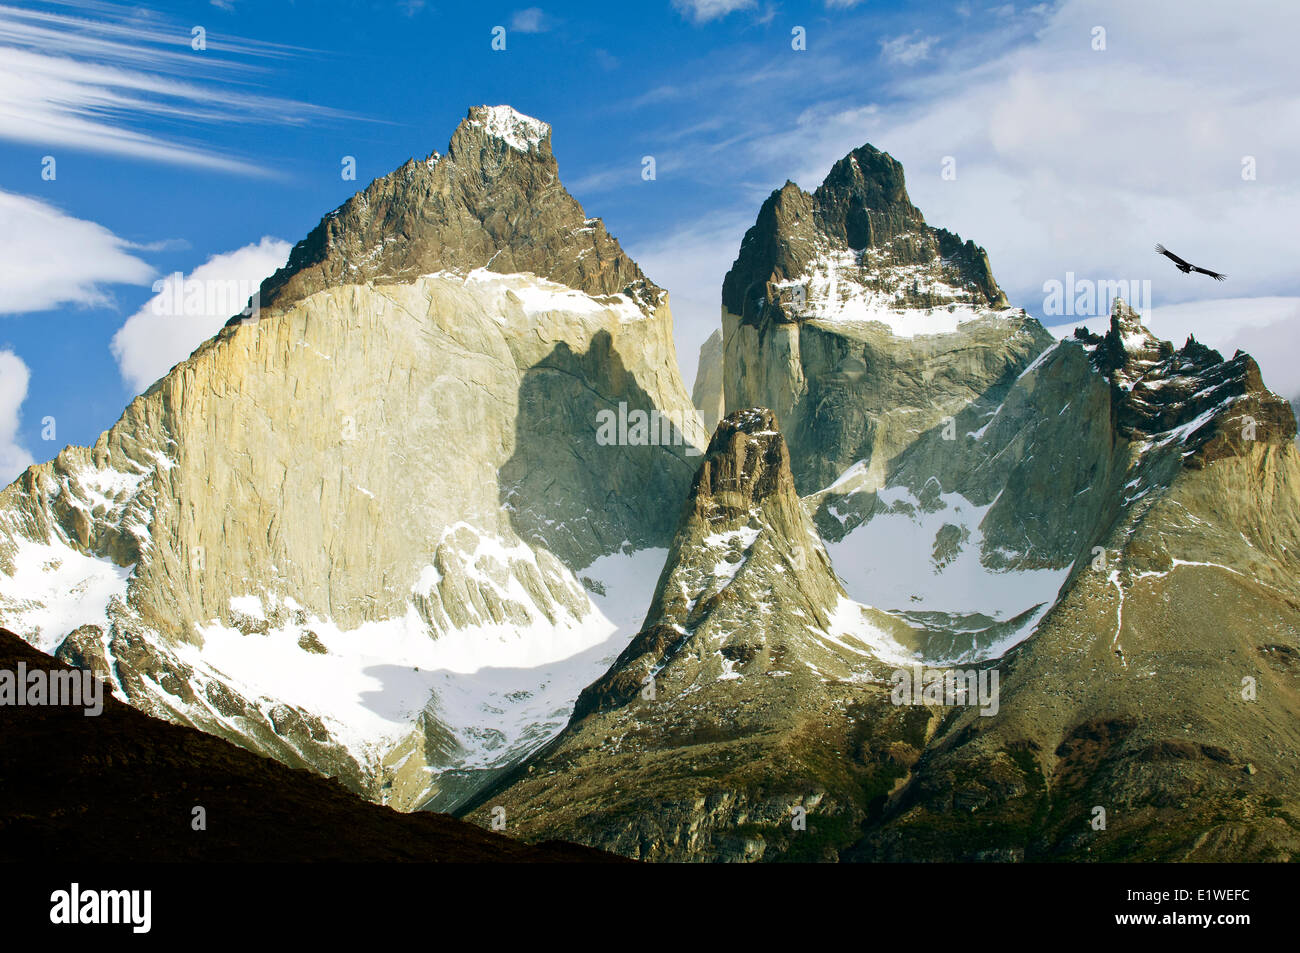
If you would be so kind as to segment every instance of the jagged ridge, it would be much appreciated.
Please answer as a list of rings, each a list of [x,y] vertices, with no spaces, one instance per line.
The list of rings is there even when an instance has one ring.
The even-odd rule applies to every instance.
[[[802,301],[796,298],[790,285],[802,283],[819,261],[836,256],[845,256],[844,275],[873,291],[885,291],[900,307],[927,308],[958,302],[996,308],[1007,307],[1006,299],[994,280],[984,250],[946,230],[929,227],[906,193],[902,167],[895,159],[867,144],[836,162],[822,184],[810,195],[789,180],[762,204],[755,225],[746,232],[737,259],[723,281],[722,307],[746,324],[757,324],[763,319],[779,323],[804,320],[817,314],[814,292],[806,291]],[[919,282],[942,282],[947,288],[921,289]],[[905,287],[896,279],[906,272],[911,282]]]
[[[435,152],[422,161],[410,160],[390,174],[377,179],[328,215],[291,252],[287,264],[262,283],[261,307],[277,312],[326,287],[370,280],[396,282],[444,270],[467,271],[482,267],[504,274],[529,272],[596,296],[627,293],[653,308],[662,293],[623,251],[599,219],[590,219],[560,182],[548,125],[504,107],[473,106],[453,134],[445,157]]]
[[[1277,442],[1296,438],[1296,420],[1287,401],[1266,389],[1257,362],[1240,349],[1228,360],[1190,335],[1183,347],[1176,350],[1170,342],[1157,340],[1141,323],[1140,316],[1121,300],[1113,306],[1108,333],[1100,336],[1080,327],[1074,337],[1092,351],[1092,364],[1110,380],[1113,389],[1116,427],[1127,439],[1142,440],[1186,429],[1181,441],[1189,466],[1201,466],[1223,456],[1239,455],[1250,441],[1261,439]]]

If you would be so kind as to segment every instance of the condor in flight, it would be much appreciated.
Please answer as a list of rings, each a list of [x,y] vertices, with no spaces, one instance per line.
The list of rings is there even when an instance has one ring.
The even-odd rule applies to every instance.
[[[1185,274],[1193,271],[1207,275],[1218,281],[1224,280],[1226,275],[1218,273],[1193,265],[1169,251],[1162,244],[1158,244],[1154,247],[1157,252],[1173,261],[1178,269]]]

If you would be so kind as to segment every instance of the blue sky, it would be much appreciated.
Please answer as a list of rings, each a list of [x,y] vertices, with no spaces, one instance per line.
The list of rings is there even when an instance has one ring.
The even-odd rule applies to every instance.
[[[1273,4],[1075,2],[1038,3],[661,0],[620,4],[497,4],[276,0],[117,4],[70,0],[0,7],[0,467],[8,480],[22,463],[49,459],[66,443],[91,443],[156,372],[151,324],[113,338],[150,301],[156,278],[201,267],[271,271],[291,245],[356,189],[413,157],[441,150],[469,105],[506,103],[550,123],[563,182],[672,295],[682,372],[693,377],[697,347],[717,324],[718,287],[763,197],[788,178],[811,190],[836,158],[867,140],[904,161],[911,195],[932,224],[951,227],[988,248],[996,275],[1016,304],[1043,318],[1043,283],[1067,276],[1152,281],[1157,333],[1183,337],[1189,330],[1223,350],[1246,345],[1264,361],[1266,381],[1288,396],[1299,395],[1300,281],[1294,273],[1292,228],[1300,210],[1300,93],[1287,38],[1300,31],[1300,14]],[[1150,252],[1154,241],[1231,276],[1228,283],[1190,282]],[[339,176],[344,155],[356,156],[357,182]],[[644,155],[656,156],[657,178],[641,179]],[[491,49],[494,26],[506,27],[506,50]],[[793,28],[804,27],[807,49],[791,49]],[[193,28],[205,30],[206,50],[191,49]],[[939,174],[945,156],[955,159],[956,179]],[[56,420],[55,440],[41,439],[46,416]],[[53,181],[42,177],[46,155],[56,160]]]

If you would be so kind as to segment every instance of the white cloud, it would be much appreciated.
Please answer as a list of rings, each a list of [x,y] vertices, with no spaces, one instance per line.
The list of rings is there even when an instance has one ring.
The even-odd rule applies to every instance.
[[[248,298],[266,277],[285,264],[291,245],[279,239],[264,237],[259,243],[214,256],[177,282],[177,275],[170,275],[156,285],[157,294],[126,321],[113,337],[111,347],[123,379],[134,392],[142,392],[243,309]]]
[[[152,278],[153,268],[129,252],[135,247],[97,223],[75,218],[40,200],[0,191],[0,314],[47,310],[62,304],[89,306],[108,304],[109,298],[101,286],[118,283],[141,284]]]
[[[887,62],[907,66],[914,65],[928,57],[931,48],[939,39],[934,36],[918,36],[918,32],[880,41],[882,59]]]
[[[24,470],[34,462],[32,455],[17,441],[21,405],[26,397],[30,374],[26,364],[10,350],[0,350],[0,486],[8,485]]]
[[[513,30],[524,33],[536,33],[545,32],[549,27],[549,20],[543,11],[537,6],[514,12],[511,23]]]
[[[705,23],[722,18],[738,10],[753,9],[756,5],[754,0],[672,0],[674,8],[697,24]]]
[[[692,386],[697,368],[699,348],[720,324],[720,293],[723,278],[735,259],[743,235],[752,222],[738,218],[719,218],[649,242],[629,244],[628,251],[650,279],[669,291],[679,365],[688,388]]]

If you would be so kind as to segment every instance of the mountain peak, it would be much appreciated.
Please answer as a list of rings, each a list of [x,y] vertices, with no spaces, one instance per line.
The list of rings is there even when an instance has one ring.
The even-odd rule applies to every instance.
[[[204,727],[261,753],[338,777],[354,791],[391,805],[448,807],[483,780],[479,769],[512,760],[554,730],[559,712],[599,671],[589,650],[639,621],[622,615],[646,604],[694,470],[691,451],[705,442],[679,377],[667,304],[609,234],[563,189],[539,127],[506,111],[472,111],[443,157],[407,160],[329,213],[265,287],[263,320],[223,330],[139,397],[93,448],[69,447],[0,493],[0,621],[47,651],[106,675],[121,696],[149,711]],[[346,686],[378,658],[405,672],[402,696],[377,720]],[[652,436],[607,450],[593,432],[604,411],[627,408],[650,419]],[[510,673],[521,692],[462,676],[441,661],[463,644],[479,666]],[[343,692],[303,695],[291,680],[303,663]],[[339,635],[362,629],[407,633],[384,646]],[[441,703],[479,692],[469,708]],[[86,594],[63,611],[68,591]]]
[[[791,472],[789,450],[779,430],[774,412],[765,408],[750,408],[734,412],[719,422],[697,474],[691,493],[696,511],[714,520],[746,513],[772,495],[779,495],[798,502]]]
[[[848,649],[838,640],[846,629],[860,639],[870,629],[862,608],[848,603],[825,550],[795,490],[788,449],[771,409],[749,408],[733,412],[720,422],[697,472],[642,629],[603,677],[585,689],[576,704],[571,727],[596,712],[619,708],[634,699],[648,673],[680,685],[707,686],[744,676],[797,668],[801,674],[793,683],[805,688],[803,678],[810,673],[848,675],[851,659],[864,659],[863,645]]]
[[[549,154],[551,129],[547,123],[519,112],[508,105],[488,106],[472,106],[456,131],[500,140],[513,149],[524,153],[539,152]],[[452,141],[454,147],[456,140],[455,134]]]
[[[890,155],[865,144],[836,162],[813,196],[819,208],[824,228],[855,250],[882,244],[898,234],[925,226],[924,218],[908,197],[902,165]]]
[[[368,282],[401,282],[440,271],[466,272],[483,267],[502,274],[528,272],[592,295],[628,294],[644,309],[657,308],[663,297],[597,219],[588,219],[581,205],[563,188],[550,144],[550,125],[505,106],[475,106],[455,129],[446,156],[434,152],[422,162],[411,160],[361,190],[328,215],[292,251],[286,264],[261,285],[261,308],[281,311],[325,287]]]
[[[984,249],[946,230],[930,227],[908,197],[902,165],[891,156],[866,143],[835,163],[820,186],[811,195],[790,181],[770,194],[743,240],[739,254],[722,285],[723,308],[746,324],[799,322],[807,319],[880,321],[895,328],[894,316],[936,312],[954,305],[966,309],[1005,309],[1008,302],[994,280]]]
[[[1092,365],[1111,381],[1118,429],[1127,438],[1153,441],[1158,447],[1175,441],[1193,466],[1243,452],[1256,438],[1271,443],[1289,443],[1296,435],[1295,419],[1286,401],[1271,393],[1264,384],[1256,361],[1248,354],[1238,350],[1231,359],[1189,336],[1182,349],[1156,336],[1143,324],[1140,314],[1121,299],[1113,301],[1108,332],[1103,336],[1078,328],[1074,337],[1092,352]]]

